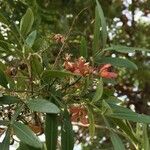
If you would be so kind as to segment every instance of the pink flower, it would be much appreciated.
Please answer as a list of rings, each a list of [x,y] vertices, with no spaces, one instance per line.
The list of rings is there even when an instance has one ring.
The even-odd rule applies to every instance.
[[[110,70],[112,66],[111,64],[106,64],[102,66],[99,71],[99,75],[102,77],[111,79],[112,78],[116,78],[118,76],[117,73],[113,72]]]
[[[88,74],[92,73],[93,69],[92,68],[89,64],[90,63],[86,62],[86,60],[82,57],[79,58],[74,62],[69,61],[71,60],[66,59],[66,62],[65,60],[64,65],[65,69],[79,75],[84,76],[88,75]]]

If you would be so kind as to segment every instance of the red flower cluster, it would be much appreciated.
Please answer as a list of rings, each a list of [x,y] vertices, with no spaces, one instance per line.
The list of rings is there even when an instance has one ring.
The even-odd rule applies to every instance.
[[[70,55],[67,54],[65,58],[64,67],[67,70],[74,73],[82,76],[86,76],[90,74],[98,75],[98,76],[106,78],[115,78],[117,77],[117,73],[113,72],[110,70],[112,66],[111,64],[106,64],[101,67],[96,68],[96,69],[89,65],[89,62],[85,62],[87,61],[82,57],[79,58],[73,62],[72,63]]]
[[[71,121],[74,122],[81,122],[83,124],[88,124],[87,112],[85,108],[86,107],[78,106],[72,106],[69,110],[71,114]]]
[[[113,72],[110,71],[110,69],[112,65],[110,64],[106,64],[102,66],[99,71],[99,76],[106,78],[111,78],[109,79],[113,78],[116,78],[118,76],[117,73]]]
[[[65,63],[64,61],[64,66],[66,70],[70,71],[76,74],[78,74],[82,76],[85,76],[91,74],[93,70],[91,66],[90,67],[88,62],[86,62],[86,60],[82,57],[79,58],[79,59],[74,62],[72,62],[71,63],[70,58],[66,59]]]

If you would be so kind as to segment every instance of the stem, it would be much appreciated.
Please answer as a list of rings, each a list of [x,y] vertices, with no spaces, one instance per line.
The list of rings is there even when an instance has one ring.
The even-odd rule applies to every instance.
[[[78,18],[80,14],[88,8],[87,6],[86,8],[82,9],[76,16],[73,21],[69,30],[66,36],[65,41],[66,41],[67,41],[69,37],[75,23],[75,22]],[[59,52],[56,58],[52,68],[54,68],[55,67],[60,56],[63,51],[64,48],[66,44],[67,43],[65,42],[61,45],[63,46],[61,47]]]

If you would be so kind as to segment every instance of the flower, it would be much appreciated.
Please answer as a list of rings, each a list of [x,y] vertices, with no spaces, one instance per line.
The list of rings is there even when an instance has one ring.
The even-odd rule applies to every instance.
[[[114,72],[110,72],[112,71],[110,70],[112,66],[111,64],[106,64],[102,66],[99,71],[99,75],[102,77],[111,79],[112,78],[116,78],[118,76],[117,73]]]
[[[93,69],[92,68],[89,64],[90,63],[86,62],[86,60],[82,57],[78,58],[75,62],[71,62],[70,59],[70,58],[65,59],[64,65],[65,69],[79,75],[84,76],[88,75],[88,74],[92,73]]]
[[[71,121],[74,122],[81,122],[83,124],[88,124],[87,112],[85,108],[86,107],[78,106],[72,106],[69,110],[71,114]]]

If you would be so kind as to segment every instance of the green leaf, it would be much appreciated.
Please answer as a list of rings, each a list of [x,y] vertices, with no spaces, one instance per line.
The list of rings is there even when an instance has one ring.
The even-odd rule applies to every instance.
[[[118,58],[106,57],[101,58],[100,59],[98,58],[96,59],[96,63],[101,64],[109,63],[117,67],[125,67],[125,68],[137,70],[138,69],[136,65],[137,64],[135,64],[129,60],[128,59]]]
[[[41,150],[41,148],[36,148],[28,145],[22,142],[20,142],[19,147],[18,146],[17,150]]]
[[[7,86],[8,82],[4,73],[0,68],[0,85],[6,88],[7,88]]]
[[[54,114],[46,114],[45,130],[46,143],[47,149],[48,150],[56,150],[57,146],[58,130],[58,116]]]
[[[74,74],[70,72],[65,71],[51,70],[47,70],[45,71],[44,71],[42,75],[42,79],[45,81],[52,78],[63,78],[75,75],[76,74]]]
[[[121,119],[125,119],[130,121],[137,122],[146,123],[146,124],[150,123],[150,116],[142,114],[139,114],[132,111],[130,109],[119,106],[109,103],[110,107],[112,108],[113,112],[110,116],[109,114],[109,117]]]
[[[36,30],[32,32],[31,32],[26,39],[26,41],[27,45],[31,48],[33,45],[36,38],[37,33]]]
[[[8,128],[6,132],[6,134],[1,146],[1,150],[9,150],[10,140],[10,128]]]
[[[129,126],[122,120],[114,118],[112,119],[115,124],[120,127],[121,130],[125,133],[126,133],[127,137],[131,140],[134,145],[135,142],[135,144],[139,143],[138,139],[136,137],[134,131],[133,133],[133,129],[132,131]]]
[[[20,102],[20,99],[19,98],[14,96],[5,95],[1,97],[0,98],[0,105],[8,104],[6,105],[8,105]]]
[[[12,117],[11,120],[10,124],[13,124],[22,111],[23,111],[25,103],[24,105],[24,103],[20,105],[19,103],[15,109],[15,112]]]
[[[88,54],[87,49],[87,42],[85,38],[86,37],[82,37],[81,41],[80,50],[80,56],[84,56],[82,57],[87,58]]]
[[[113,144],[114,148],[114,150],[125,150],[125,148],[120,138],[116,133],[112,132],[110,132],[111,140]]]
[[[123,53],[132,53],[136,51],[142,51],[149,52],[150,50],[150,49],[143,48],[131,47],[124,46],[120,45],[110,45],[112,46],[104,49],[104,50],[108,51],[107,50],[111,51],[112,50]]]
[[[29,8],[28,8],[25,14],[22,18],[20,24],[20,30],[22,35],[25,36],[29,33],[32,27],[34,20],[34,16],[32,10]]]
[[[142,146],[143,144],[143,149],[146,150],[150,150],[150,143],[148,133],[148,129],[146,124],[143,124],[143,142]]]
[[[66,108],[64,111],[63,117],[63,121],[61,127],[61,142],[62,150],[73,150],[74,144],[74,135],[71,122],[70,120],[70,116],[68,111],[67,110]]]
[[[110,126],[110,125],[107,119],[103,116],[104,120],[104,121],[106,125],[110,130],[110,135],[111,139],[114,149],[115,150],[125,150],[125,148],[121,139],[120,138],[115,132],[111,131]]]
[[[16,51],[13,51],[11,50],[14,49],[16,50],[16,47],[8,42],[3,40],[0,40],[0,51],[6,53],[7,55],[11,55],[16,56],[18,55],[18,50],[16,55]],[[19,54],[20,54],[20,53],[19,52]]]
[[[92,140],[94,138],[95,132],[95,124],[93,111],[91,107],[89,105],[87,108],[88,112],[89,126],[89,132]]]
[[[98,82],[96,91],[92,100],[92,102],[96,102],[100,100],[102,96],[103,92],[103,84],[102,77]]]
[[[100,20],[97,5],[95,8],[95,16],[94,31],[94,36],[92,49],[93,51],[93,55],[95,55],[99,49],[100,47]]]
[[[41,112],[55,114],[60,113],[60,111],[58,107],[54,104],[48,101],[49,100],[41,99],[31,99],[33,100],[29,100],[27,103],[27,106],[33,111]]]
[[[106,22],[103,11],[100,4],[99,4],[98,0],[96,0],[98,11],[99,16],[101,21],[102,33],[102,48],[105,48],[107,41],[107,29]]]
[[[9,121],[4,120],[0,120],[0,125],[8,126],[9,122]]]
[[[0,12],[0,22],[1,22],[7,25],[8,27],[10,23],[9,22],[6,18],[7,17],[3,17],[5,16]]]
[[[102,103],[102,114],[104,115],[108,115],[112,114],[112,109],[111,108],[105,100],[103,100]]]
[[[42,144],[38,138],[31,129],[27,126],[19,122],[15,122],[12,124],[14,132],[16,135],[21,141],[22,142],[27,144],[36,148],[42,148]]]
[[[39,78],[43,70],[42,64],[40,60],[40,57],[37,55],[33,55],[30,57],[31,65],[32,70],[31,68],[33,76],[38,76]]]

